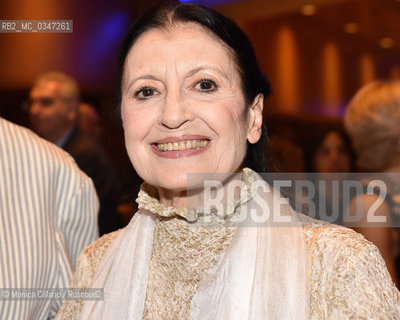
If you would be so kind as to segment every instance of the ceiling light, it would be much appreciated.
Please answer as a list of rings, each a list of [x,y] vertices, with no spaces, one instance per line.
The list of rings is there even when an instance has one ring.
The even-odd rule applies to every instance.
[[[317,10],[316,6],[314,5],[308,4],[310,5],[305,5],[300,9],[302,10],[300,10],[303,15],[310,16],[315,14]]]
[[[346,33],[353,34],[357,33],[359,30],[359,24],[357,23],[348,23],[344,26],[344,30]]]
[[[392,48],[394,44],[394,40],[392,38],[388,37],[384,38],[382,38],[379,43],[382,48]]]

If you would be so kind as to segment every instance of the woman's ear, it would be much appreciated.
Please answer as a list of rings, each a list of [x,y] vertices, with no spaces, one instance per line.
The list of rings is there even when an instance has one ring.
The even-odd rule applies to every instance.
[[[264,98],[263,94],[258,94],[255,98],[248,112],[248,126],[247,139],[250,143],[254,144],[260,139],[262,132],[263,109],[264,102]]]

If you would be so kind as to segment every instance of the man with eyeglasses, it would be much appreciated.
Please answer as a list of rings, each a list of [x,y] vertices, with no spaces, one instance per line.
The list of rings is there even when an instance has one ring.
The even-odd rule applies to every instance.
[[[64,74],[55,72],[45,74],[38,78],[31,90],[27,103],[31,124],[34,130],[47,140],[56,144],[61,147],[64,147],[77,123],[79,100],[79,88],[75,80]]]
[[[60,72],[50,72],[40,76],[33,85],[26,105],[32,127],[38,134],[62,148],[72,155],[78,165],[93,181],[100,200],[100,208],[98,220],[100,235],[122,228],[122,220],[117,211],[117,201],[119,184],[113,167],[108,157],[98,143],[79,129],[79,113],[80,95],[78,83],[69,76]]]

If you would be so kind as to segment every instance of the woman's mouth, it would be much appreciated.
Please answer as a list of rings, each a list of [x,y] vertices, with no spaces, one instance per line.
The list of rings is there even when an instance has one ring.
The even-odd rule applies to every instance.
[[[204,151],[210,146],[211,140],[206,137],[202,136],[190,136],[186,136],[176,137],[172,137],[160,140],[153,143],[151,145],[154,152],[161,157],[174,159],[179,158],[187,157],[198,154]]]
[[[188,140],[184,141],[177,141],[173,142],[161,143],[156,145],[159,151],[163,152],[170,151],[177,151],[195,149],[201,149],[205,147],[209,142],[209,140]]]

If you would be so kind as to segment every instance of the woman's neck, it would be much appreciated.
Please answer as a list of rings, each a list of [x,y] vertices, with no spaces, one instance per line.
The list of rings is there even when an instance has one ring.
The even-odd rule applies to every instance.
[[[158,188],[159,202],[168,207],[174,207],[178,208],[187,206],[187,191],[185,190],[176,191],[174,190],[170,190],[163,188]]]
[[[202,181],[201,187],[195,188],[188,190],[171,190],[163,188],[157,188],[160,202],[162,205],[169,207],[181,208],[206,207],[206,202],[211,198],[216,198],[221,199],[222,202],[226,202],[230,197],[229,193],[232,188],[228,188],[236,181],[242,181],[241,172],[240,172],[229,175],[231,176],[220,177],[220,176]]]

